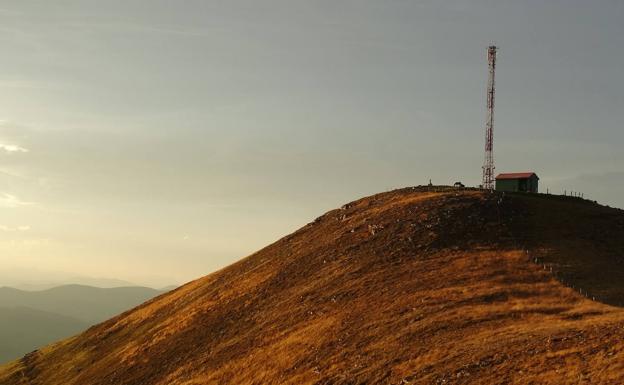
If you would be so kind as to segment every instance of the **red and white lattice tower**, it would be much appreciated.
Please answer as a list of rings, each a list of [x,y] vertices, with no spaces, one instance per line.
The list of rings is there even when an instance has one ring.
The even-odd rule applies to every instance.
[[[486,123],[485,146],[485,156],[483,168],[482,185],[483,189],[494,189],[495,178],[494,173],[493,144],[494,112],[495,90],[495,71],[497,47],[493,45],[488,47],[487,54],[489,71],[487,93],[487,116]]]

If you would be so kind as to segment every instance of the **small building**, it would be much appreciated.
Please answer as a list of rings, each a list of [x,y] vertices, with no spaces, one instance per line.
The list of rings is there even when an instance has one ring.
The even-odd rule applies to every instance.
[[[496,178],[496,185],[495,189],[498,191],[519,192],[527,192],[538,193],[538,185],[539,177],[533,172],[525,172],[523,173],[505,173],[499,174]]]

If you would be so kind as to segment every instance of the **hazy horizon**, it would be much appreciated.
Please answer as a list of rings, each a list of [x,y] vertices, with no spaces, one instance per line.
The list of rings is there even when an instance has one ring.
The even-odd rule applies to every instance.
[[[494,149],[496,172],[535,171],[541,177],[540,190],[556,193],[574,190],[601,203],[624,208],[622,143],[624,139],[624,79],[619,75],[624,61],[624,3],[612,1],[399,1],[188,1],[180,3],[161,0],[111,1],[0,1],[0,41],[3,48],[0,81],[0,271],[13,271],[13,280],[31,280],[40,272],[56,272],[61,275],[111,278],[154,287],[184,283],[227,265],[290,233],[326,211],[363,196],[390,189],[427,183],[479,185],[481,173],[485,113],[486,47],[493,42],[499,46]]]

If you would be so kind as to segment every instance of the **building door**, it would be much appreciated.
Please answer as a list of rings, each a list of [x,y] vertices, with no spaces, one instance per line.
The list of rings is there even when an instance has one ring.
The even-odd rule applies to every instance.
[[[519,182],[519,191],[526,192],[528,191],[528,179],[520,179]]]

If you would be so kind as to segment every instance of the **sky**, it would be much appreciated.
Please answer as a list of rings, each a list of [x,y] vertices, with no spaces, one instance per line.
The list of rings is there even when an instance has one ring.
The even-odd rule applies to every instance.
[[[494,145],[496,172],[535,171],[540,177],[540,190],[555,193],[577,191],[604,204],[624,208],[624,76],[624,3],[620,1],[542,0],[344,0],[186,1],[156,0],[0,0],[0,281],[42,281],[49,277],[101,277],[157,287],[182,283],[217,270],[273,242],[329,210],[361,197],[395,188],[429,183],[479,185],[483,158],[487,67],[486,46],[499,45]]]

